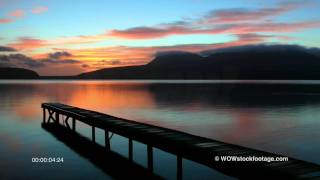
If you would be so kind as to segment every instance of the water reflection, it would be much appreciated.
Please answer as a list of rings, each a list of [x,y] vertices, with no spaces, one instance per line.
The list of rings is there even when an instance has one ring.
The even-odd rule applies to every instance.
[[[97,167],[104,171],[109,175],[116,179],[124,179],[130,177],[134,177],[138,179],[163,179],[159,176],[158,176],[147,169],[133,162],[131,162],[126,158],[118,154],[111,151],[106,151],[105,147],[98,144],[94,144],[88,139],[84,137],[77,133],[72,132],[61,125],[51,124],[42,124],[42,128],[53,135],[58,140],[63,143],[77,153],[83,157],[87,159]]]
[[[32,124],[32,131],[39,131],[38,127],[41,116],[40,103],[45,102],[59,102],[90,109],[126,118],[184,131],[194,134],[242,145],[278,153],[287,154],[294,157],[320,163],[320,146],[317,140],[320,136],[320,124],[318,120],[320,116],[320,84],[289,84],[211,83],[162,83],[135,81],[111,81],[107,82],[99,81],[79,81],[71,82],[55,81],[23,82],[8,82],[0,82],[0,92],[1,98],[0,114],[4,120],[1,123],[0,141],[11,147],[16,146],[15,140],[6,138],[17,132],[31,133],[21,129],[26,124]]]
[[[10,83],[10,85],[1,83],[0,87],[2,106],[0,110],[9,109],[19,116],[32,118],[37,116],[39,103],[47,101],[60,102],[77,106],[108,112],[117,111],[119,109],[152,109],[168,107],[175,107],[181,110],[190,112],[214,107],[216,111],[232,110],[237,109],[241,116],[248,115],[252,116],[252,110],[248,113],[243,113],[244,108],[246,109],[267,108],[271,109],[298,106],[314,105],[320,103],[320,85],[297,85],[243,84],[174,84],[130,82],[76,82],[66,83],[57,81],[57,83],[42,83],[18,84]]]

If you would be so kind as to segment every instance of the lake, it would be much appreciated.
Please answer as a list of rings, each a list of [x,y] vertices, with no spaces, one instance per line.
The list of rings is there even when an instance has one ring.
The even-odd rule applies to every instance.
[[[0,152],[1,179],[30,178],[69,178],[86,179],[90,178],[101,179],[111,179],[113,178],[104,172],[66,146],[41,127],[42,115],[41,102],[57,102],[97,111],[133,120],[179,130],[209,138],[276,153],[320,164],[320,142],[320,81],[44,81],[20,81],[0,81]],[[184,159],[184,179],[233,179],[219,172]],[[175,156],[155,149],[154,158],[155,172],[165,178],[174,179],[176,174]],[[127,140],[122,137],[115,135],[112,139],[111,149],[127,157]],[[146,146],[134,141],[134,161],[146,167]],[[64,163],[31,163],[31,157],[64,157]],[[91,132],[89,126],[81,124],[76,129],[83,135],[89,137]],[[103,140],[103,131],[97,130],[97,141],[102,144]]]

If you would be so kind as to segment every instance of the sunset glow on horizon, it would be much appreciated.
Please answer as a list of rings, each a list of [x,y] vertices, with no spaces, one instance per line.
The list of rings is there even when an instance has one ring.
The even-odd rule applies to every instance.
[[[98,0],[87,1],[80,0],[76,3],[72,1],[54,0],[0,0],[0,67],[21,67],[37,71],[41,75],[73,75],[103,68],[122,66],[141,65],[151,61],[157,51],[183,51],[198,52],[211,49],[252,44],[274,43],[279,44],[294,44],[309,47],[320,47],[320,19],[320,0],[302,0],[272,0],[268,1],[248,0],[232,0],[220,1],[204,0],[142,1],[127,0],[123,1],[112,0],[108,1]]]

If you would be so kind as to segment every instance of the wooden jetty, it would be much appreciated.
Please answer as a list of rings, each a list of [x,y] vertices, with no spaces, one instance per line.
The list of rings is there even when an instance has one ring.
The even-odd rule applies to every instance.
[[[109,133],[114,133],[122,136],[128,138],[128,153],[129,161],[133,161],[133,140],[147,145],[148,169],[153,172],[153,148],[157,148],[177,156],[177,179],[182,179],[183,171],[183,159],[188,159],[206,166],[230,176],[242,179],[269,179],[273,178],[294,179],[316,179],[320,178],[320,165],[313,163],[295,159],[289,157],[289,161],[275,161],[271,162],[261,161],[223,161],[220,159],[224,156],[235,157],[233,156],[252,157],[284,157],[284,156],[231,144],[178,131],[170,129],[133,121],[93,111],[58,103],[44,103],[40,106],[43,108],[43,124],[52,123],[63,124],[71,131],[76,131],[76,120],[91,126],[92,130],[92,142],[95,143],[95,129],[98,128],[105,130],[105,145],[106,151],[110,151],[110,140]]]

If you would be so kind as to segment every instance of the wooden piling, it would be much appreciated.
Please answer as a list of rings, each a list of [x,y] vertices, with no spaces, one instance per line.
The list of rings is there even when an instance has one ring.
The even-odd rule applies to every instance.
[[[128,157],[130,161],[133,161],[133,143],[131,138],[129,138],[129,140],[128,147],[129,145],[128,150]]]
[[[105,130],[105,146],[108,151],[110,151],[110,145],[109,132],[108,130]]]
[[[43,109],[43,123],[46,123],[46,109],[45,108],[41,108]]]
[[[92,126],[92,141],[95,142],[95,128],[96,127]]]
[[[55,121],[58,125],[59,124],[60,118],[59,117],[59,113],[57,112],[55,112],[56,118],[55,116]]]
[[[151,171],[153,171],[153,150],[152,146],[148,144],[147,146],[147,150],[148,162],[148,169]]]
[[[183,176],[182,165],[182,157],[179,155],[177,155],[177,180],[182,180]]]

